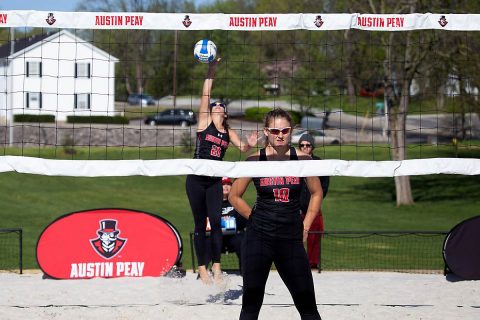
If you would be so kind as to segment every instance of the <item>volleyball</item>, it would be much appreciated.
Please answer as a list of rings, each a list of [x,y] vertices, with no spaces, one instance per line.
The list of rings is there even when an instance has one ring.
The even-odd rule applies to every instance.
[[[194,51],[194,57],[200,62],[204,63],[208,63],[214,60],[216,56],[216,52],[217,50],[216,46],[213,41],[206,39],[202,39],[195,44]]]

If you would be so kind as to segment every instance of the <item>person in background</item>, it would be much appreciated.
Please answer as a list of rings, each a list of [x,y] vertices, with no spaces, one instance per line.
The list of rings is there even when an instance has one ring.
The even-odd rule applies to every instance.
[[[206,221],[208,216],[211,226],[212,255],[213,263],[212,269],[214,281],[220,282],[222,273],[220,263],[222,244],[221,215],[222,195],[221,177],[216,177],[193,175],[188,175],[186,179],[186,192],[194,218],[194,245],[197,256],[199,276],[203,283],[208,284],[213,283],[206,268],[205,254],[206,246]],[[194,155],[194,159],[223,160],[228,146],[232,144],[244,153],[257,144],[257,133],[255,130],[248,138],[248,142],[243,142],[235,130],[228,127],[226,106],[223,102],[217,101],[210,103],[213,81],[215,77],[216,69],[220,58],[209,63],[208,71],[204,81],[198,114],[196,145]]]
[[[309,205],[303,223],[299,213],[300,209],[300,195],[303,182],[303,178],[289,176],[289,172],[280,172],[278,177],[239,178],[235,180],[230,193],[229,200],[238,212],[248,220],[242,246],[243,295],[240,320],[257,319],[263,302],[266,282],[273,262],[278,272],[289,291],[297,309],[303,319],[321,319],[317,309],[313,279],[304,245],[312,222],[320,209],[322,198],[322,191],[318,177],[307,177],[306,181],[311,195]],[[281,109],[276,108],[267,113],[264,124],[264,134],[266,138],[266,143],[265,147],[249,157],[246,161],[280,161],[311,160],[310,156],[291,146],[291,134],[293,122],[289,113]],[[257,194],[256,202],[252,207],[242,198],[248,186],[253,181]]]
[[[223,240],[222,251],[235,252],[239,260],[240,272],[241,274],[241,245],[246,225],[246,219],[240,215],[238,213],[228,200],[228,198],[232,185],[232,180],[228,177],[223,177],[222,180],[223,193],[222,212],[222,226]],[[206,258],[207,264],[212,260],[211,251],[211,246],[207,245]],[[210,237],[206,240],[209,241]]]
[[[307,240],[307,252],[310,268],[314,269],[319,267],[319,258],[321,235],[317,233],[309,233]],[[299,149],[305,153],[309,154],[313,160],[320,160],[319,156],[314,156],[313,151],[315,148],[315,142],[313,137],[309,134],[303,134],[299,140]],[[304,182],[301,194],[300,203],[303,217],[307,211],[310,198],[310,193],[306,184]],[[313,221],[309,231],[324,231],[324,222],[321,207],[319,213]],[[320,176],[320,181],[323,193],[324,200],[328,192],[330,177],[326,176]]]

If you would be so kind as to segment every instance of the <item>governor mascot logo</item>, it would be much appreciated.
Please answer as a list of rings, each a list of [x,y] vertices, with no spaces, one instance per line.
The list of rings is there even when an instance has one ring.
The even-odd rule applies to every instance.
[[[117,220],[100,220],[100,228],[101,229],[97,230],[98,238],[90,240],[91,243],[96,252],[101,256],[106,259],[110,259],[118,254],[122,249],[126,243],[127,239],[123,239],[118,237],[120,230],[116,230]]]

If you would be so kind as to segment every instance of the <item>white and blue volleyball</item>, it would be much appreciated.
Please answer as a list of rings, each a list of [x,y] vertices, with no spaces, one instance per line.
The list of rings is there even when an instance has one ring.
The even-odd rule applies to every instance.
[[[208,63],[214,60],[216,56],[216,52],[217,50],[216,46],[213,41],[206,39],[202,39],[195,44],[194,51],[194,57],[200,62],[204,63]]]

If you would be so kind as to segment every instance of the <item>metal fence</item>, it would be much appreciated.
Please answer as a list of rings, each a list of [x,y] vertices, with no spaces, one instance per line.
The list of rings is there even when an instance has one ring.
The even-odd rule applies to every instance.
[[[12,228],[10,229],[0,229],[0,270],[14,271],[18,270],[21,275],[23,272],[23,230],[19,228]]]
[[[384,271],[430,273],[437,273],[444,270],[444,264],[442,251],[444,238],[448,232],[426,231],[336,231],[319,233],[320,253],[319,270],[370,271]]]
[[[318,235],[319,264],[318,268],[319,272],[324,271],[380,271],[426,273],[440,273],[444,271],[444,263],[442,251],[444,239],[448,232],[434,231],[328,231],[324,232],[309,232]],[[222,269],[227,270],[239,270],[239,264],[236,254],[232,252],[224,252],[221,257]],[[193,244],[193,233],[190,233],[190,238],[193,270],[196,271],[196,262]]]

